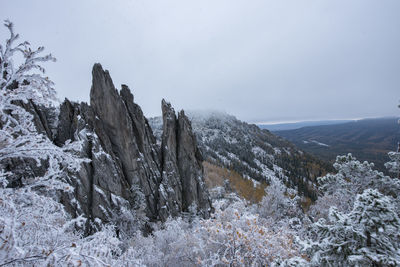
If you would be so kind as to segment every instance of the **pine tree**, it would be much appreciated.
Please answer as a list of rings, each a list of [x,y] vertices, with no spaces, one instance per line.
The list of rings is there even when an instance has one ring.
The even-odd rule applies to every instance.
[[[313,225],[316,238],[313,242],[308,243],[306,247],[312,257],[311,264],[314,266],[398,266],[400,263],[399,239],[400,225],[400,221],[392,202],[391,198],[383,195],[377,191],[372,189],[367,189],[361,194],[357,196],[353,209],[350,213],[344,214],[331,207],[329,217],[331,223],[327,223],[325,219],[321,219]]]

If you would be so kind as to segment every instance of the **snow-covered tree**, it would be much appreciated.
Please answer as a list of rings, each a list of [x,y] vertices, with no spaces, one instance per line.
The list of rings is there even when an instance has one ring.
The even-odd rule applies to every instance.
[[[400,152],[399,152],[392,151],[388,153],[390,160],[389,162],[385,163],[385,167],[392,173],[393,173],[398,176],[400,172]],[[396,178],[398,178],[397,176]]]
[[[374,164],[366,162],[362,163],[350,154],[343,156],[338,156],[334,164],[334,168],[337,170],[337,174],[328,174],[325,176],[317,179],[321,193],[322,193],[314,205],[311,206],[309,214],[316,219],[323,218],[328,219],[328,215],[329,207],[334,206],[340,211],[346,213],[350,212],[352,208],[357,194],[361,194],[365,189],[372,188],[376,189],[381,193],[395,197],[400,193],[400,183],[397,179],[393,179],[385,175],[381,172],[374,170]]]
[[[74,228],[82,222],[82,218],[72,219],[57,200],[58,192],[62,191],[67,192],[72,190],[70,185],[65,182],[66,174],[78,170],[83,160],[77,157],[74,152],[80,148],[80,142],[68,143],[63,147],[58,147],[54,145],[46,134],[38,131],[35,123],[33,113],[35,108],[46,107],[54,107],[56,99],[52,81],[44,76],[45,70],[40,63],[55,60],[51,55],[41,56],[42,47],[32,51],[29,42],[15,43],[19,37],[14,31],[12,22],[5,21],[5,25],[11,34],[4,45],[0,45],[0,214],[0,265],[8,264],[21,265],[58,265],[57,261],[65,261],[72,258],[67,256],[71,254],[67,248],[75,250],[79,247],[80,237]],[[17,188],[7,187],[11,177],[16,175],[17,168],[24,167],[24,164],[35,164],[43,170],[43,175],[38,175],[28,172],[19,173],[21,181]],[[15,168],[5,169],[9,160],[16,160],[20,165],[15,164]]]
[[[261,266],[270,265],[275,262],[280,263],[294,256],[300,256],[299,248],[295,242],[294,232],[285,227],[272,227],[268,221],[255,214],[253,208],[246,206],[245,202],[239,199],[232,201],[224,199],[214,202],[215,212],[210,219],[195,219],[189,223],[182,219],[170,219],[150,236],[144,237],[138,234],[132,241],[133,257],[139,259],[147,266]]]
[[[82,238],[81,233],[76,231],[75,224],[82,225],[86,220],[81,217],[73,219],[66,212],[61,204],[53,199],[28,190],[7,188],[0,191],[0,266],[142,266],[139,261],[134,258],[132,250],[121,251],[121,242],[115,235],[115,229],[111,226],[105,226],[93,235]]]
[[[400,242],[399,244],[400,221],[395,209],[391,198],[383,195],[376,190],[368,189],[361,194],[357,195],[352,211],[347,214],[341,213],[335,207],[331,208],[329,216],[330,223],[327,223],[325,219],[321,219],[313,225],[316,236],[315,240],[307,244],[306,247],[312,258],[311,262],[312,266],[398,266],[400,263]]]
[[[146,266],[194,266],[199,265],[199,262],[206,257],[206,248],[203,241],[195,230],[197,223],[196,221],[191,225],[186,221],[181,218],[173,219],[171,218],[150,236],[144,237],[140,232],[131,240],[131,248],[134,258],[141,259]]]
[[[216,212],[213,219],[202,221],[201,227],[202,237],[206,245],[214,254],[210,254],[209,258],[204,261],[204,265],[212,265],[210,259],[219,259],[213,262],[214,265],[239,266],[261,266],[270,265],[275,261],[289,258],[295,256],[299,256],[299,250],[295,240],[295,233],[283,224],[279,227],[275,227],[267,220],[258,216],[250,209],[245,207],[245,203],[238,201],[225,209],[221,209],[218,203],[215,203]]]
[[[55,61],[51,54],[43,56],[39,55],[45,48],[41,47],[33,51],[27,41],[15,45],[20,35],[14,33],[13,24],[9,21],[5,21],[5,25],[11,33],[4,46],[0,45],[0,151],[0,181],[4,186],[7,182],[7,177],[13,175],[12,171],[5,172],[3,167],[4,161],[8,159],[28,159],[36,161],[38,167],[45,162],[47,166],[46,173],[41,177],[23,177],[26,185],[32,184],[46,186],[50,185],[55,188],[65,189],[65,185],[58,179],[66,170],[75,170],[79,169],[81,162],[71,151],[79,149],[79,142],[68,143],[63,147],[56,147],[46,135],[37,131],[33,116],[24,106],[30,104],[35,106],[52,107],[56,100],[56,93],[51,80],[44,76],[45,70],[41,63],[49,61]],[[15,62],[19,60],[18,56],[22,56],[22,63],[16,66]]]
[[[265,190],[265,195],[259,204],[258,213],[263,217],[270,220],[275,223],[281,220],[293,218],[302,217],[302,212],[301,208],[299,204],[300,200],[298,195],[296,191],[285,186],[281,181],[276,178],[271,179],[269,186]]]

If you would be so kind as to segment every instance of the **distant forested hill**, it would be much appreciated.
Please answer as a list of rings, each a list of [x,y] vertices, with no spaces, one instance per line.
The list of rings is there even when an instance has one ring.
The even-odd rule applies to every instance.
[[[376,119],[367,119],[339,124],[333,125],[326,125],[305,127],[293,130],[278,131],[274,131],[274,133],[296,144],[300,149],[313,154],[323,159],[333,162],[337,155],[351,153],[357,157],[361,162],[365,160],[375,163],[377,169],[386,172],[384,165],[388,160],[387,152],[392,151],[396,149],[397,143],[400,139],[400,127],[397,122],[397,118],[378,118]]]
[[[275,131],[292,130],[310,126],[316,126],[329,125],[340,124],[350,122],[353,120],[324,120],[322,121],[305,121],[289,123],[268,124],[266,124],[260,123],[256,125],[262,129],[266,129],[270,131]]]

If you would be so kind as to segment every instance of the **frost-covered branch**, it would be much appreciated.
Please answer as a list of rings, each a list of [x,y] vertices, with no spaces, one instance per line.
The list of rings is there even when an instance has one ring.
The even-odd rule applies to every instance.
[[[44,76],[45,70],[41,63],[56,60],[50,55],[40,56],[44,48],[31,49],[29,42],[16,43],[19,36],[14,33],[13,24],[5,20],[5,26],[9,29],[10,35],[4,46],[0,45],[0,265],[8,264],[55,265],[51,262],[71,253],[71,244],[77,244],[82,241],[80,236],[76,231],[76,227],[83,224],[83,218],[79,217],[74,219],[69,216],[59,202],[52,198],[56,196],[58,191],[70,191],[71,188],[64,179],[69,173],[78,171],[84,160],[77,156],[82,147],[80,142],[68,142],[62,147],[55,146],[47,134],[39,132],[35,123],[38,108],[44,107],[55,109],[56,93],[53,87],[53,82]],[[19,188],[7,188],[10,180],[13,176],[18,176],[20,180]],[[34,174],[24,171],[28,166],[41,168],[40,174]],[[18,66],[14,64],[17,55],[22,55],[23,59],[22,63]],[[19,162],[10,166],[9,162]],[[24,170],[21,175],[18,168]],[[78,260],[83,257],[76,256]]]
[[[63,187],[53,178],[58,178],[67,171],[78,170],[82,161],[75,155],[80,149],[80,142],[69,143],[62,147],[56,147],[45,133],[38,133],[33,114],[35,107],[53,107],[56,102],[56,92],[53,88],[54,84],[49,78],[44,76],[45,68],[40,64],[50,61],[55,61],[54,57],[50,54],[42,56],[43,48],[31,49],[29,42],[16,43],[20,35],[14,33],[14,28],[12,23],[6,19],[5,24],[10,34],[4,46],[0,46],[0,160],[0,168],[6,159],[30,159],[36,161],[37,166],[44,164],[48,165],[46,173],[43,177],[25,177],[26,181],[44,184],[49,181],[59,189]],[[3,185],[5,179],[14,173],[2,171],[0,177]],[[18,55],[22,55],[23,59],[22,63],[17,66],[13,63]],[[33,107],[31,111],[27,107]]]

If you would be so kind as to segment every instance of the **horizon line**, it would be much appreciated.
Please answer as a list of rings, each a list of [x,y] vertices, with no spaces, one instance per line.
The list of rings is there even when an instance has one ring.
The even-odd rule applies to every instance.
[[[373,117],[360,117],[356,118],[336,119],[320,119],[300,120],[291,120],[273,121],[269,121],[253,122],[254,124],[259,125],[269,125],[288,124],[304,123],[309,122],[315,122],[332,121],[330,122],[337,121],[357,121],[365,119],[369,119],[388,118],[395,118],[398,116],[377,116]]]

